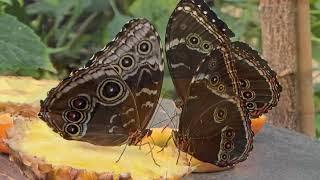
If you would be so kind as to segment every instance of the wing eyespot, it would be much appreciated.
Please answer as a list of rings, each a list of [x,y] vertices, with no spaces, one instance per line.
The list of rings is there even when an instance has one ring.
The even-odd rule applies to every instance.
[[[247,79],[240,79],[240,84],[241,88],[245,89],[249,89],[250,87],[250,81]]]
[[[222,153],[221,155],[220,153],[220,159],[223,161],[229,161],[230,157],[230,155],[226,153]]]
[[[224,150],[229,152],[233,150],[234,149],[234,145],[231,141],[227,141],[223,143],[223,148]]]
[[[232,139],[235,137],[235,131],[233,129],[230,128],[226,129],[223,133],[223,135],[225,138]]]
[[[90,108],[89,99],[85,96],[79,95],[81,96],[76,97],[71,100],[70,105],[71,107],[77,110],[86,110]]]
[[[214,120],[216,123],[220,123],[224,121],[227,117],[227,110],[224,108],[217,108],[214,110],[213,117],[214,115]]]
[[[144,55],[145,55],[149,54],[152,50],[152,44],[151,42],[147,40],[143,40],[143,41],[139,43],[137,47],[139,54]]]
[[[255,97],[255,93],[254,92],[250,90],[248,90],[240,92],[242,93],[242,96],[245,100],[250,101],[254,99]]]
[[[64,117],[62,118],[69,122],[74,123],[83,121],[85,118],[84,112],[83,114],[82,112],[75,110],[66,110],[68,111],[64,111],[62,116]]]
[[[122,102],[127,97],[128,93],[126,88],[125,82],[122,81],[116,78],[108,78],[101,83],[100,83],[97,89],[97,95],[99,100],[105,105],[110,106],[118,104]]]
[[[252,102],[247,102],[246,104],[246,108],[249,110],[254,110],[256,107],[257,109],[257,107],[256,103]]]
[[[216,62],[214,60],[210,60],[208,64],[209,71],[210,70],[214,70],[216,66]]]
[[[220,77],[217,75],[212,75],[210,78],[210,83],[213,87],[214,86],[218,85],[220,81]]]
[[[134,68],[135,62],[134,58],[130,55],[126,55],[124,56],[120,59],[119,65],[120,67],[121,68],[125,70],[128,70],[132,68],[133,66]]]
[[[188,45],[192,48],[198,48],[202,42],[202,40],[200,36],[196,34],[192,33],[193,34],[189,34],[186,39],[187,45]]]
[[[70,136],[72,137],[70,138],[73,138],[80,135],[80,133],[81,129],[79,125],[73,123],[66,125],[66,127],[64,129],[65,132]]]
[[[204,41],[201,45],[202,51],[207,52],[205,53],[210,53],[210,52],[212,49],[212,44],[210,42],[206,41]]]
[[[226,92],[225,91],[225,85],[221,84],[217,87],[217,91],[220,93]]]

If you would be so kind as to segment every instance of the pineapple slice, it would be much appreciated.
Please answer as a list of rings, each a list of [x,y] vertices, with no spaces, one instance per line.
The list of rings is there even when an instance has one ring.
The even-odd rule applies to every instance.
[[[171,146],[164,149],[158,146],[152,145],[135,146],[127,146],[119,162],[116,162],[126,145],[120,146],[108,147],[98,146],[83,142],[75,141],[69,141],[64,139],[54,132],[42,121],[36,118],[30,120],[26,120],[21,117],[14,119],[14,126],[8,132],[8,137],[6,141],[12,152],[11,157],[21,168],[29,179],[83,179],[87,180],[102,179],[163,179],[161,178],[176,179],[184,175],[189,173],[194,169],[181,159],[176,165],[177,155],[177,150]],[[151,148],[153,153],[153,158],[150,152]]]

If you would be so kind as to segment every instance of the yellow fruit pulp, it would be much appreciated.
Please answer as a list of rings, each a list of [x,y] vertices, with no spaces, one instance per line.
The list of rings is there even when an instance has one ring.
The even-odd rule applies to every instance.
[[[47,93],[50,89],[58,84],[58,82],[57,81],[49,80],[36,80],[30,77],[19,77],[1,76],[0,79],[0,102],[22,103],[26,103],[31,104],[36,103],[38,104],[40,100],[45,98],[47,94]]]
[[[69,166],[78,169],[86,169],[87,171],[102,172],[111,172],[116,175],[125,172],[129,172],[134,179],[151,179],[168,176],[168,178],[179,177],[187,173],[192,169],[182,161],[176,164],[177,156],[177,152],[175,148],[165,148],[162,152],[158,153],[162,148],[151,144],[154,160],[161,166],[156,166],[150,153],[150,148],[148,145],[138,146],[127,146],[121,159],[117,164],[116,162],[126,145],[109,147],[97,146],[83,142],[75,141],[69,141],[64,139],[60,136],[52,131],[43,121],[39,120],[25,121],[27,120],[16,120],[14,123],[14,128],[9,131],[9,139],[7,142],[13,150],[28,156],[35,156],[40,159],[45,161],[45,163],[55,166]]]

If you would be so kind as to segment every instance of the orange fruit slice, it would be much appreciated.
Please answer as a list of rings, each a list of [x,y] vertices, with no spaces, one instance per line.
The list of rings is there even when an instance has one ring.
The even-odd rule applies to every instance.
[[[9,153],[9,150],[6,144],[3,142],[6,137],[7,137],[6,132],[8,129],[12,127],[13,123],[12,119],[10,115],[10,114],[5,113],[7,114],[1,114],[0,117],[0,152],[7,153]]]
[[[263,115],[255,119],[252,119],[251,121],[251,125],[252,129],[255,134],[259,133],[262,128],[263,128],[265,123],[266,123],[266,117],[267,116]]]

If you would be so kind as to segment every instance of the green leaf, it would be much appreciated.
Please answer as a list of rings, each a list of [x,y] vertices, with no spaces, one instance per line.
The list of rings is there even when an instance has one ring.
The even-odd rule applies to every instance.
[[[313,42],[312,45],[312,50],[313,48],[312,54],[313,52],[313,59],[317,61],[318,62],[320,62],[320,51],[319,53],[320,46],[320,42]]]
[[[6,3],[7,4],[12,5],[12,0],[0,0],[0,2]]]
[[[39,37],[27,26],[18,21],[15,17],[7,14],[0,15],[0,49],[1,53],[0,58],[0,74],[16,74],[23,75],[27,74],[29,75],[31,71],[37,72],[40,69],[47,70],[52,72],[56,72],[50,61],[48,53],[45,45],[41,42]]]
[[[316,123],[315,124],[316,124],[316,127],[320,133],[320,113],[316,113]],[[320,135],[320,134],[319,134]],[[319,136],[320,137],[320,136]]]
[[[164,77],[161,93],[162,97],[167,98],[174,98],[175,94],[175,91],[174,86],[172,80],[172,79],[169,75],[165,75]]]

